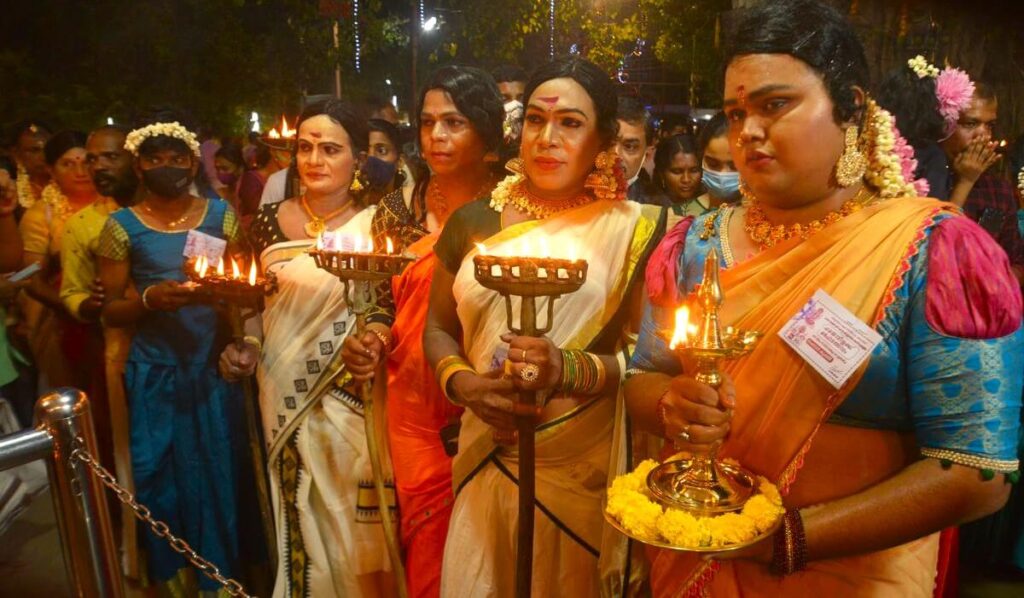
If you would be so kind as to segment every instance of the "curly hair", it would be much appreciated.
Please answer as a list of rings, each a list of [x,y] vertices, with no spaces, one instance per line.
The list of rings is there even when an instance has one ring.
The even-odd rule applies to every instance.
[[[863,47],[852,26],[843,15],[833,8],[814,0],[772,0],[740,13],[732,33],[731,42],[725,55],[726,66],[739,57],[756,54],[787,54],[803,62],[821,77],[834,106],[834,119],[838,124],[858,119],[862,111],[856,102],[855,86],[867,91],[870,81],[869,70]]]
[[[579,57],[572,56],[554,60],[537,68],[528,81],[524,91],[524,98],[528,100],[540,85],[552,79],[567,78],[574,80],[587,92],[596,107],[598,132],[604,147],[610,146],[614,141],[618,133],[617,111],[618,107],[617,90],[610,76],[595,64]]]
[[[902,65],[886,75],[878,87],[875,98],[879,105],[888,111],[895,117],[897,127],[912,147],[920,147],[930,143],[937,142],[945,136],[945,122],[940,112],[936,94],[935,79],[928,77],[920,77],[907,66]]]

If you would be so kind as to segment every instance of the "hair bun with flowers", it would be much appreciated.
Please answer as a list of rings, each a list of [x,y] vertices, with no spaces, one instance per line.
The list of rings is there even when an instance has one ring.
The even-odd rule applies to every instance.
[[[869,98],[867,102],[865,120],[865,140],[869,153],[869,165],[864,176],[865,180],[879,191],[879,195],[883,198],[927,196],[930,191],[927,181],[923,179],[915,179],[914,175],[918,165],[913,149],[902,136],[892,115],[877,104],[874,100]]]
[[[952,135],[961,113],[968,107],[975,90],[975,86],[966,72],[955,68],[947,67],[940,72],[936,79],[936,95],[939,107],[939,111],[945,122],[945,133],[947,138]]]
[[[165,136],[181,140],[188,146],[195,156],[200,157],[200,146],[196,135],[183,126],[178,121],[168,123],[156,123],[133,130],[127,135],[124,148],[134,155],[138,155],[139,147],[147,138]]]
[[[922,55],[918,55],[908,61],[908,66],[917,76],[920,79],[927,77],[935,79],[940,73],[939,69],[930,63]]]

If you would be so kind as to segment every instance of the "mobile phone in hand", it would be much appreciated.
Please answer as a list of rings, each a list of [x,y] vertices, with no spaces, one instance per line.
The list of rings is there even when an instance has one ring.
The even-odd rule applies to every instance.
[[[42,266],[37,262],[33,262],[33,263],[8,277],[8,281],[14,283],[24,280],[34,275],[40,271]]]

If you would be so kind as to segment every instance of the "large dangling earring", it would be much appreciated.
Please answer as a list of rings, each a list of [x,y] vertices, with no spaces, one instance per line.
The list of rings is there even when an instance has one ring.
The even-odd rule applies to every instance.
[[[522,177],[525,173],[525,164],[521,158],[516,157],[507,161],[504,168],[511,174]]]
[[[842,187],[849,187],[862,180],[868,164],[868,160],[858,146],[858,128],[855,124],[846,129],[844,150],[837,163],[835,173],[836,181]]]
[[[364,186],[360,180],[361,175],[361,171],[357,169],[354,174],[352,181],[350,185],[350,191],[358,193],[364,189]]]
[[[757,201],[756,197],[753,193],[747,186],[745,182],[740,178],[739,185],[739,189],[740,193],[743,198],[745,203],[752,203]]]
[[[595,168],[588,176],[584,186],[591,191],[597,199],[604,199],[613,200],[623,198],[625,190],[624,177],[618,156],[614,152],[600,151],[595,159]]]

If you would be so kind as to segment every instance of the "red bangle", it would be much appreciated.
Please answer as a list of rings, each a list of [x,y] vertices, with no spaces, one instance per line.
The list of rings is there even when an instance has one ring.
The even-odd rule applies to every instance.
[[[783,524],[773,537],[773,553],[770,568],[773,573],[780,576],[786,576],[806,568],[807,560],[807,548],[802,519],[798,509],[788,509],[783,516]]]
[[[658,420],[661,428],[662,438],[668,438],[667,425],[667,419],[666,407],[664,403],[670,389],[666,389],[659,399],[657,405],[657,410]]]

